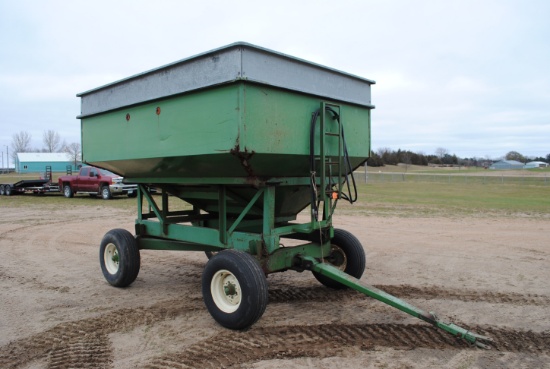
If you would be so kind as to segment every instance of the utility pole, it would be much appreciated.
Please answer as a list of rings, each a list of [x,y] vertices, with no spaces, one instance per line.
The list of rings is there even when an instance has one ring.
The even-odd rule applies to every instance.
[[[6,160],[7,173],[9,174],[9,149],[8,145],[4,145],[6,146],[7,153]]]

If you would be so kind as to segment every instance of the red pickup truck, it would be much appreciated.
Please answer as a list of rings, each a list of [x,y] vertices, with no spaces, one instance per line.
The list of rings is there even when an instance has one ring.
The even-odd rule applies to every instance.
[[[86,193],[94,197],[100,194],[103,199],[109,199],[116,195],[126,195],[129,197],[133,197],[137,196],[137,184],[122,184],[123,178],[113,173],[106,170],[90,166],[85,166],[80,169],[79,174],[75,176],[69,175],[59,177],[58,181],[60,192],[61,190],[66,198],[71,198],[77,193]]]

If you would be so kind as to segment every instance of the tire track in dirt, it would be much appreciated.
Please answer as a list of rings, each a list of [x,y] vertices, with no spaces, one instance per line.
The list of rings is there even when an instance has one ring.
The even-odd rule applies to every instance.
[[[73,322],[63,323],[31,337],[14,341],[0,348],[0,368],[5,369],[22,367],[31,362],[46,358],[49,369],[66,368],[106,368],[111,367],[112,357],[112,350],[108,335],[114,332],[123,332],[144,325],[150,325],[168,319],[172,319],[178,316],[203,309],[202,299],[187,299],[185,304],[180,300],[162,301],[150,307],[142,307],[134,309],[122,309],[105,314],[101,316]]]
[[[395,296],[404,299],[411,298],[456,300],[468,302],[482,302],[506,304],[521,305],[531,305],[544,306],[550,304],[550,296],[531,294],[506,293],[487,291],[481,291],[462,289],[450,289],[436,286],[422,287],[416,287],[408,285],[375,285],[375,287]],[[337,291],[328,289],[322,286],[317,287],[295,288],[294,287],[270,289],[269,294],[270,303],[282,303],[296,301],[341,301],[339,300],[351,301],[365,298],[365,296],[353,290],[343,290]]]
[[[98,215],[94,216],[92,215],[88,217],[63,219],[54,218],[52,219],[37,218],[35,219],[27,219],[27,223],[11,229],[4,231],[0,232],[0,239],[11,240],[16,240],[15,236],[19,232],[23,232],[27,233],[29,229],[36,231],[36,227],[55,225],[61,224],[66,225],[72,224],[76,224],[80,225],[84,222],[89,222],[95,220],[100,220],[106,217],[103,215]],[[9,222],[13,224],[13,221]]]
[[[327,324],[329,325],[264,327],[243,332],[225,331],[189,347],[182,351],[155,358],[146,366],[153,368],[191,367],[218,368],[257,361],[278,358],[312,357],[321,358],[335,356],[353,346],[363,350],[369,350],[376,346],[391,347],[395,349],[430,348],[434,349],[469,348],[467,343],[429,325],[369,324],[346,325],[342,324]],[[101,316],[62,324],[26,339],[18,340],[0,348],[0,368],[18,368],[39,359],[47,359],[48,368],[88,367],[93,368],[112,367],[112,350],[108,335],[114,332],[123,332],[144,325],[149,325],[195,311],[204,311],[202,299],[198,298],[183,303],[181,299],[160,302],[150,307],[117,310]],[[507,329],[475,327],[473,331],[492,337],[496,342],[493,346],[498,350],[512,352],[550,353],[550,333],[527,332]],[[312,301],[318,299],[326,302],[328,296],[333,296],[334,300],[362,298],[362,295],[347,291],[338,292],[320,288],[283,289],[270,291],[271,303],[279,303],[294,300]]]
[[[459,340],[447,333],[432,326],[426,325],[377,324],[349,325],[329,324],[314,326],[298,326],[264,327],[244,332],[223,332],[206,340],[197,343],[180,352],[165,355],[154,358],[143,367],[156,369],[177,368],[221,368],[238,367],[243,364],[272,359],[306,357],[324,358],[339,355],[353,346],[365,351],[374,349],[381,346],[395,349],[408,350],[415,348],[442,349],[476,349],[465,341]],[[500,351],[546,354],[550,353],[550,334],[517,331],[504,329],[492,328],[484,331],[497,341],[492,347]]]

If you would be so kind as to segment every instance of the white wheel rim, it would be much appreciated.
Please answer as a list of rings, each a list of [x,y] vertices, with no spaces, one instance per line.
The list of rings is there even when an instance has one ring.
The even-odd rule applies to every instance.
[[[213,277],[211,283],[211,294],[214,302],[219,309],[226,313],[234,313],[239,307],[241,302],[242,296],[240,285],[236,277],[232,273],[227,270],[218,270]]]
[[[109,190],[105,188],[102,191],[103,198],[106,199],[109,197]]]
[[[118,251],[116,247],[113,243],[109,243],[105,248],[104,255],[104,263],[107,270],[110,274],[116,274],[119,268],[119,256]]]
[[[70,194],[70,189],[69,187],[65,187],[64,193],[67,198]]]

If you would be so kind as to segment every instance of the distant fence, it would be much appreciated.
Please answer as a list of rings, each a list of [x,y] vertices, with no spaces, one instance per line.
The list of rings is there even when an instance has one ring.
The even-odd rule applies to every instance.
[[[355,172],[354,176],[357,183],[385,183],[412,182],[462,184],[508,184],[525,185],[550,186],[550,178],[547,176],[512,176],[493,174],[489,175],[477,174],[429,174],[409,173],[367,172],[367,175],[363,172]]]

